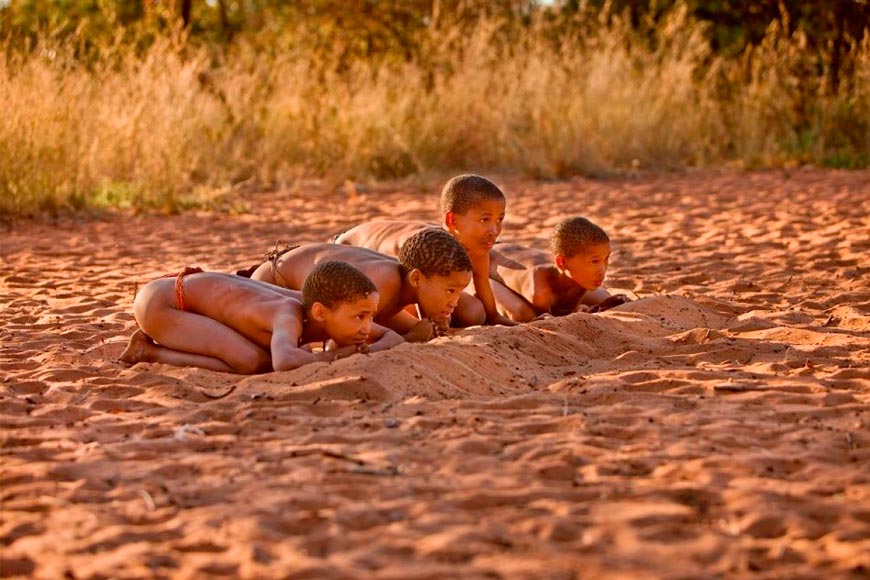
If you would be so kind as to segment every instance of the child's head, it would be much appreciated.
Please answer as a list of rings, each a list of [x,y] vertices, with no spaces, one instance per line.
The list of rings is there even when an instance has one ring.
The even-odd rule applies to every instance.
[[[451,178],[443,188],[440,203],[446,229],[460,241],[470,253],[488,253],[500,234],[505,214],[506,203],[504,195],[500,188],[486,178],[476,175],[467,174]]]
[[[550,244],[556,267],[583,288],[589,291],[596,289],[603,283],[607,269],[611,250],[609,238],[603,229],[583,217],[572,217],[564,220],[556,225],[550,237]]]
[[[467,252],[461,244],[447,232],[435,228],[422,231],[412,236],[401,245],[398,258],[408,281],[417,291],[417,301],[423,316],[437,322],[447,321],[458,303],[462,290],[470,283],[472,275],[472,264]]]
[[[370,333],[372,320],[377,311],[379,296],[376,286],[364,273],[347,263],[338,261],[325,261],[317,264],[306,277],[302,289],[303,308],[307,316],[323,325],[326,333],[339,347],[354,344],[365,344]]]

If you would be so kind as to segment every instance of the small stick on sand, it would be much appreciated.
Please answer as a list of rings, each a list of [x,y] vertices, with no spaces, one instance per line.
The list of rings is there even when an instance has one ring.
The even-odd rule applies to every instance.
[[[359,466],[363,466],[367,464],[364,460],[340,453],[325,449],[311,449],[309,450],[301,450],[291,451],[290,457],[299,457],[319,454],[327,457],[346,461],[354,463]]]
[[[714,385],[714,392],[720,392],[724,393],[731,392],[736,392],[734,393],[753,391],[762,389],[757,385],[742,383],[730,383],[726,384]]]
[[[226,392],[218,395],[215,395],[201,389],[197,389],[202,395],[210,399],[216,400],[224,398],[231,394],[236,389],[236,385],[232,385]]]
[[[349,472],[367,475],[390,476],[395,476],[399,474],[399,470],[397,467],[391,466],[387,468],[376,468],[364,466],[357,466],[348,470]]]
[[[142,498],[145,504],[148,511],[153,511],[156,509],[156,505],[153,499],[149,493],[145,489],[141,489],[137,492]]]

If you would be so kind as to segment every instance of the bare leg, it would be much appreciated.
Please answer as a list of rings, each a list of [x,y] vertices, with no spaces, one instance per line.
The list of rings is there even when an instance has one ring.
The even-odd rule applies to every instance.
[[[478,299],[467,292],[463,292],[453,313],[451,319],[452,326],[465,327],[479,325],[486,323],[486,313],[482,302]]]
[[[152,344],[134,335],[126,353],[128,359],[144,356],[155,362],[184,366],[197,366],[214,370],[251,374],[271,369],[270,353],[233,329],[213,319],[194,313],[177,310],[174,306],[174,279],[160,279],[151,282],[142,289],[134,301],[134,314],[141,330],[157,344]]]
[[[123,362],[134,364],[140,362],[154,362],[179,366],[194,366],[221,372],[235,372],[231,367],[219,359],[212,357],[178,351],[156,344],[141,330],[137,330],[131,337],[126,349],[119,358]]]
[[[501,313],[512,320],[519,322],[527,322],[532,320],[538,315],[533,307],[521,296],[502,284],[492,279],[491,284],[498,308]]]

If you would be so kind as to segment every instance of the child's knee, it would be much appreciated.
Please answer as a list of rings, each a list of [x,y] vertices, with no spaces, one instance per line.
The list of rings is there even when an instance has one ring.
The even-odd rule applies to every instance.
[[[247,353],[241,353],[232,360],[225,361],[232,369],[236,374],[256,374],[272,371],[271,357],[264,351],[255,351],[253,350]]]
[[[149,326],[160,325],[160,321],[167,309],[165,295],[160,295],[162,280],[155,280],[148,283],[140,289],[136,294],[133,301],[133,311],[134,317],[141,328],[150,336],[149,330],[144,327]]]
[[[532,320],[537,317],[537,312],[532,307],[527,304],[518,304],[515,308],[507,309],[506,315],[513,320],[517,322],[527,322]]]
[[[452,323],[454,326],[465,327],[479,325],[486,323],[486,313],[483,305],[481,301],[469,295],[463,295],[452,315]]]

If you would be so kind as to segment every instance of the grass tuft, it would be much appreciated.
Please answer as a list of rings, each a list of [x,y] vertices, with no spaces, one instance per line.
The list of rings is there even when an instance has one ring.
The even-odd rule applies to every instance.
[[[805,37],[772,24],[761,44],[733,58],[711,53],[707,27],[691,18],[683,6],[641,35],[617,14],[588,23],[583,34],[555,36],[544,26],[533,25],[518,41],[506,42],[507,33],[497,20],[483,20],[472,29],[434,28],[420,39],[419,56],[405,60],[334,62],[322,51],[295,45],[291,38],[275,38],[273,51],[241,38],[223,52],[190,43],[182,35],[100,47],[85,60],[74,48],[43,37],[32,50],[5,49],[0,63],[0,215],[20,216],[63,207],[113,207],[154,208],[171,212],[213,202],[215,194],[239,183],[279,184],[310,176],[329,177],[332,181],[393,179],[434,170],[517,170],[538,178],[609,174],[639,168],[660,170],[739,163],[745,167],[775,167],[810,163],[851,169],[870,165],[870,37],[850,48],[850,71],[833,91],[823,63],[807,49]]]

